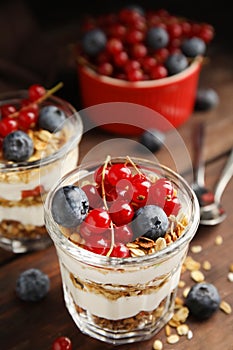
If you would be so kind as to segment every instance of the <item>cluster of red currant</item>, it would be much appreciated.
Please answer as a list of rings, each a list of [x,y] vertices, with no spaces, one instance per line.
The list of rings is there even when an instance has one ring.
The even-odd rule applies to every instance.
[[[170,54],[182,52],[181,46],[185,39],[194,37],[203,41],[204,45],[209,43],[213,38],[214,34],[214,30],[213,26],[207,23],[200,23],[176,16],[171,14],[165,9],[155,10],[147,12],[140,8],[129,8],[125,7],[116,13],[105,14],[98,17],[87,17],[84,22],[83,27],[84,38],[87,33],[92,31],[93,35],[90,39],[90,47],[92,43],[92,49],[89,49],[88,45],[82,45],[79,53],[87,62],[91,66],[100,74],[129,81],[138,81],[165,78],[169,73],[164,63]],[[160,28],[163,32],[159,34],[155,32],[155,39],[149,32],[151,28]],[[99,44],[99,49],[94,53],[93,47],[94,43]],[[156,46],[150,45],[151,39],[157,41]],[[102,30],[102,36],[94,30]]]
[[[94,176],[95,184],[85,184],[81,189],[86,193],[89,203],[89,212],[80,226],[80,235],[85,241],[84,247],[89,250],[98,254],[105,255],[109,252],[109,248],[112,244],[111,256],[120,257],[127,257],[131,255],[125,243],[133,241],[134,235],[131,225],[137,211],[141,208],[152,205],[162,208],[167,217],[171,215],[177,215],[181,207],[176,190],[170,180],[164,177],[152,181],[130,158],[124,163],[107,163],[96,170]],[[114,244],[112,241],[112,232],[114,236]],[[153,221],[154,217],[148,219]]]
[[[5,104],[0,107],[0,117],[1,115],[0,124],[0,137],[4,138],[6,136],[10,133],[17,130],[27,130],[33,128],[36,124],[38,117],[39,108],[37,102],[40,98],[46,94],[46,89],[42,86],[38,84],[32,84],[28,89],[28,98],[21,100],[21,104],[18,109],[14,104]]]
[[[22,99],[18,105],[8,103],[0,105],[0,149],[4,138],[9,134],[15,131],[20,130],[26,132],[30,129],[36,129],[39,116],[39,107],[40,103],[46,99],[55,92],[63,85],[60,83],[55,86],[49,90],[46,90],[43,86],[39,84],[35,84],[31,85],[28,89],[28,98]]]

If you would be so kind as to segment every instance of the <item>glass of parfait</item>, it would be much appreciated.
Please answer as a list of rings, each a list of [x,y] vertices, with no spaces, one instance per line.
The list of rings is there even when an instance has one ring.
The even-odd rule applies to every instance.
[[[133,157],[108,157],[103,161],[82,164],[59,180],[49,192],[45,202],[45,222],[48,232],[54,243],[59,261],[66,307],[79,329],[85,334],[108,343],[119,345],[149,339],[167,323],[174,313],[174,306],[182,265],[188,250],[189,244],[196,232],[199,222],[199,205],[194,192],[182,177],[172,170],[155,162]]]
[[[61,83],[49,90],[38,84],[33,84],[28,89],[4,93],[0,95],[0,247],[15,253],[21,253],[45,248],[52,243],[44,225],[43,202],[50,188],[62,175],[76,167],[78,160],[79,152],[78,145],[81,139],[83,128],[83,123],[75,108],[66,101],[53,95],[61,85]]]

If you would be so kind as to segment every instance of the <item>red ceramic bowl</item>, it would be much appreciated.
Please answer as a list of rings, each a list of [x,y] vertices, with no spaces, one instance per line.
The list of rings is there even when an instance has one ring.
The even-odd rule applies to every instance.
[[[143,129],[156,128],[162,131],[166,131],[171,128],[180,126],[188,120],[193,111],[195,101],[196,91],[203,59],[198,56],[187,69],[175,75],[161,79],[155,80],[136,82],[129,82],[100,75],[95,72],[90,68],[86,66],[78,64],[78,75],[83,108],[111,102],[126,102],[131,104],[135,104],[147,107],[153,111],[153,118],[150,114],[149,118],[143,117],[143,126],[136,116],[131,113],[125,115],[123,124],[117,120],[116,113],[108,113],[107,118],[105,115],[101,117],[101,113],[94,113],[94,109],[90,109],[89,118],[97,125],[109,132],[127,135],[138,135]],[[163,123],[164,118],[166,122]]]

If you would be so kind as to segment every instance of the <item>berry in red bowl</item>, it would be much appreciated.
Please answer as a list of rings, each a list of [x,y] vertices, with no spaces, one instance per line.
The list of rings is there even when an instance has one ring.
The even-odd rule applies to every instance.
[[[78,145],[81,139],[83,126],[81,117],[73,107],[66,101],[53,95],[61,85],[59,84],[48,90],[38,84],[33,84],[28,89],[5,93],[0,95],[0,212],[0,247],[15,253],[21,253],[44,248],[51,244],[51,240],[45,228],[43,214],[43,203],[47,193],[54,182],[63,174],[77,166],[78,157]]]
[[[75,52],[82,102],[84,108],[99,104],[110,102],[127,102],[146,106],[163,116],[169,122],[164,124],[156,120],[156,113],[153,123],[144,118],[144,129],[151,128],[158,128],[163,131],[173,127],[177,127],[188,120],[194,109],[196,91],[203,60],[207,52],[207,48],[214,35],[214,29],[210,24],[197,22],[171,14],[164,10],[145,11],[136,7],[130,8],[126,7],[113,14],[88,18],[84,24],[82,36]],[[124,126],[110,114],[107,121],[89,111],[89,116],[97,125],[110,132],[133,135],[141,133],[142,126],[130,116],[124,120]]]

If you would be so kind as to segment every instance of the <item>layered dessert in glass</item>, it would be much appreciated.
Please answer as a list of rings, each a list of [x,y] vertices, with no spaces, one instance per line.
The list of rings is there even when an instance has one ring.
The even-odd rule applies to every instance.
[[[196,232],[199,222],[199,209],[198,202],[192,190],[183,178],[173,171],[157,163],[137,158],[126,157],[115,158],[107,157],[105,161],[83,164],[62,178],[50,191],[45,203],[45,221],[48,232],[54,242],[59,260],[66,306],[74,321],[82,332],[100,340],[114,344],[123,344],[148,339],[158,332],[173,315],[174,304],[183,261],[187,253],[190,241]]]
[[[44,248],[52,243],[44,225],[43,202],[51,186],[64,174],[76,167],[79,154],[78,145],[81,139],[83,128],[82,120],[76,110],[66,101],[53,95],[57,87],[46,91],[42,86],[35,84],[25,90],[5,93],[0,96],[0,109],[1,113],[0,124],[0,247],[15,253],[20,253]]]

